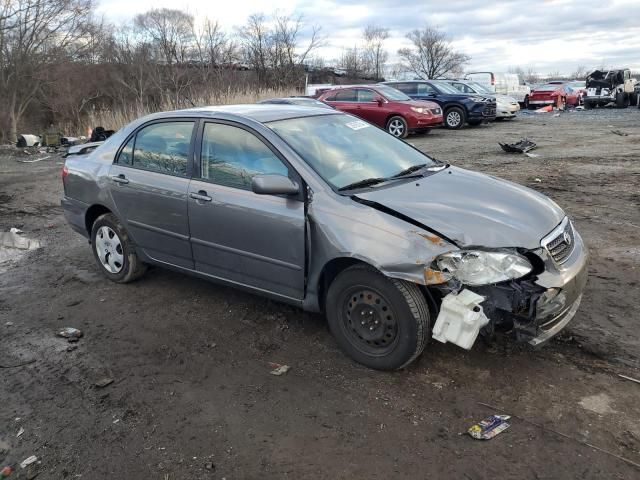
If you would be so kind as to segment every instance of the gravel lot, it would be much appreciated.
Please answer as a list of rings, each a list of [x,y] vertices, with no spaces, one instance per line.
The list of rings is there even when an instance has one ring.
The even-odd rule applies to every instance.
[[[13,475],[22,479],[39,472],[38,479],[197,479],[294,478],[623,479],[640,478],[640,384],[619,378],[618,373],[640,378],[640,171],[640,109],[521,115],[517,120],[454,131],[437,131],[408,140],[439,159],[521,183],[547,194],[566,209],[591,250],[589,283],[580,311],[563,336],[536,352],[500,338],[490,344],[479,340],[469,353],[455,346],[431,343],[417,363],[402,372],[380,373],[354,364],[337,349],[321,316],[307,314],[287,306],[162,269],[152,269],[142,280],[130,285],[114,285],[101,276],[86,241],[67,227],[60,207],[62,158],[54,156],[40,162],[18,163],[36,158],[0,150],[0,232],[16,226],[44,247],[0,264],[0,468],[36,454],[40,462]],[[514,416],[510,430],[484,443],[463,434],[471,424],[501,410]],[[537,157],[503,154],[496,142],[518,140],[523,136],[538,143]],[[66,326],[81,328],[85,333],[74,349],[54,332]],[[284,377],[270,375],[270,361],[293,367]],[[108,387],[96,387],[103,378],[114,379]],[[586,446],[585,442],[607,450],[611,455]]]

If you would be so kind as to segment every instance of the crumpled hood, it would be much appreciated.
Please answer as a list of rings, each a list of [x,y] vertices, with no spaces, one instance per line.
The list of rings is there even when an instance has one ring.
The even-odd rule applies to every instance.
[[[565,218],[562,209],[549,198],[528,188],[500,179],[455,167],[450,167],[435,174],[406,183],[374,189],[368,192],[356,194],[359,198],[375,202],[413,219],[451,239],[461,246],[482,246],[490,248],[517,247],[532,249],[540,247],[540,240]]]

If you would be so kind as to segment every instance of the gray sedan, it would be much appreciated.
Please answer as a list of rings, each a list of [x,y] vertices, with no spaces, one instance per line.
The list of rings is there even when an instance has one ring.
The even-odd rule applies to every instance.
[[[67,220],[74,229],[89,238],[97,264],[106,277],[120,284],[138,279],[150,263],[241,288],[326,315],[330,329],[342,349],[355,360],[374,369],[403,368],[420,355],[431,338],[470,349],[479,334],[491,335],[497,330],[510,331],[519,340],[539,345],[562,329],[576,313],[586,281],[587,252],[581,238],[559,206],[545,196],[521,186],[434,160],[406,143],[353,116],[327,109],[281,105],[239,105],[159,113],[138,120],[123,128],[91,153],[67,157],[63,171],[64,195],[62,202]]]

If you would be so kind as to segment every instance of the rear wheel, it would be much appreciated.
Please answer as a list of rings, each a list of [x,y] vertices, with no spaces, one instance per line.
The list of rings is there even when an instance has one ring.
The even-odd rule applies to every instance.
[[[91,242],[95,259],[102,273],[111,280],[117,283],[128,283],[142,276],[146,270],[146,265],[140,261],[135,251],[135,247],[121,223],[113,214],[107,213],[97,218],[92,227]]]
[[[594,108],[594,104],[590,101],[588,100],[584,100],[584,108],[588,110]]]
[[[371,368],[383,370],[392,370],[401,368],[412,362],[423,351],[430,334],[430,315],[425,297],[415,284],[399,280],[387,278],[376,270],[366,265],[358,265],[347,269],[340,273],[331,284],[327,293],[326,306],[327,317],[330,329],[341,349],[354,360]]]
[[[629,100],[627,95],[623,92],[618,92],[616,95],[616,107],[619,108],[625,108],[628,106],[628,102]]]
[[[464,112],[461,108],[457,107],[451,107],[445,111],[444,117],[444,123],[446,128],[453,129],[459,129],[464,125],[465,121],[465,116]]]
[[[401,138],[406,138],[408,134],[408,126],[406,121],[400,116],[394,116],[389,119],[387,123],[386,130],[391,134],[396,137]]]

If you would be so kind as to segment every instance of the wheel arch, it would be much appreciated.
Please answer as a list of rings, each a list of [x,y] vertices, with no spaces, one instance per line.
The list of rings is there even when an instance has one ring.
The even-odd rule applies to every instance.
[[[90,238],[91,236],[92,228],[94,223],[101,215],[109,213],[113,213],[112,210],[101,204],[94,204],[88,208],[85,214],[85,226]]]
[[[401,117],[405,122],[408,126],[408,122],[405,116],[401,113],[389,113],[385,119],[384,128],[386,129],[388,124],[391,119],[392,118],[398,116],[396,117]]]
[[[334,279],[343,271],[355,265],[366,265],[378,271],[380,270],[370,262],[360,258],[354,257],[335,257],[325,263],[318,278],[317,288],[318,296],[318,304],[321,311],[325,311],[325,302],[327,293],[330,286]]]

